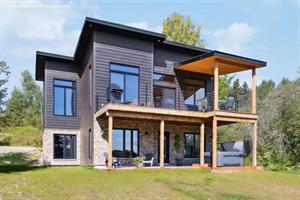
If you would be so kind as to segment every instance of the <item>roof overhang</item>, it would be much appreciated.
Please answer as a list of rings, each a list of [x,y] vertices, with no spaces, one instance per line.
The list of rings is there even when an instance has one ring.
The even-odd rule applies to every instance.
[[[266,62],[249,58],[239,56],[222,52],[216,51],[212,51],[192,58],[179,63],[175,67],[175,69],[205,74],[212,75],[214,74],[214,66],[218,64],[219,71],[219,75],[229,74],[232,73],[249,70],[254,68],[258,68],[266,66]]]
[[[43,52],[37,51],[36,54],[36,70],[35,77],[36,75],[36,80],[41,81],[45,80],[44,79],[44,75],[45,63],[46,60],[60,62],[68,63],[73,64],[74,62],[74,61],[73,57],[66,56],[55,54]]]

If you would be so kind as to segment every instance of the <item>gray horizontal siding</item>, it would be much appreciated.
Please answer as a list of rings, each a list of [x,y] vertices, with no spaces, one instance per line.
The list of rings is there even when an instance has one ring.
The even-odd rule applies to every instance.
[[[115,63],[139,67],[139,104],[145,104],[150,101],[152,93],[152,70],[153,72],[152,63],[152,53],[149,52],[149,49],[152,48],[152,44],[149,42],[144,51],[139,49],[146,44],[141,40],[142,45],[138,43],[133,43],[130,48],[126,48],[114,45],[116,44],[111,44],[95,43],[95,67],[96,71],[95,78],[96,83],[95,90],[99,106],[107,103],[107,96],[106,91],[109,85],[110,80],[110,73],[109,75],[110,67],[110,63]],[[140,48],[131,48],[134,46],[138,46]]]
[[[71,65],[58,62],[46,61],[45,66],[45,80],[44,89],[45,95],[44,93],[45,98],[44,105],[44,127],[47,128],[74,129],[79,129],[80,127],[80,79],[78,73],[78,66]],[[53,79],[60,79],[67,80],[76,81],[76,117],[58,116],[54,116],[53,113],[54,100],[53,93]]]

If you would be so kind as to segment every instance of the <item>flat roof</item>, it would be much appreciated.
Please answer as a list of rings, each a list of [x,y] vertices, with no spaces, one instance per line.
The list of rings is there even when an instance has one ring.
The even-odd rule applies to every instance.
[[[181,62],[176,63],[174,69],[194,72],[206,74],[213,75],[214,73],[213,67],[217,64],[219,67],[219,74],[222,75],[236,72],[248,70],[250,69],[264,67],[267,63],[264,61],[254,59],[240,56],[223,52],[217,51],[211,51],[206,53],[186,60]]]
[[[83,26],[82,30],[80,34],[78,42],[73,56],[67,56],[44,52],[36,51],[36,80],[44,80],[44,67],[45,60],[50,60],[75,64],[79,64],[81,63],[93,34],[94,30],[107,32],[111,33],[115,33],[145,40],[153,41],[156,45],[161,46],[165,46],[179,51],[186,52],[192,52],[196,54],[200,53],[200,56],[195,57],[191,59],[184,61],[182,64],[190,62],[194,59],[194,61],[201,58],[201,56],[206,56],[212,53],[217,54],[221,53],[229,57],[234,55],[224,53],[207,49],[183,44],[167,40],[165,35],[160,33],[155,32],[132,27],[120,24],[97,19],[88,17],[86,17]],[[257,60],[236,56],[234,57],[239,57],[239,59],[246,59],[254,61],[258,61]]]

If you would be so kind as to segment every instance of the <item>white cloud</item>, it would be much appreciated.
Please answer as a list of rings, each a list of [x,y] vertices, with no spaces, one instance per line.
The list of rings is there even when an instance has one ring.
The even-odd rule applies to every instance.
[[[142,21],[140,22],[134,22],[125,24],[128,26],[132,26],[133,27],[147,30],[160,33],[162,32],[162,26],[160,26],[150,27],[147,22]]]
[[[253,37],[257,32],[257,29],[246,23],[240,23],[236,22],[224,29],[217,30],[212,33],[214,38],[214,44],[216,49],[222,51],[224,51],[236,54],[246,54],[247,48],[248,50],[248,45]]]

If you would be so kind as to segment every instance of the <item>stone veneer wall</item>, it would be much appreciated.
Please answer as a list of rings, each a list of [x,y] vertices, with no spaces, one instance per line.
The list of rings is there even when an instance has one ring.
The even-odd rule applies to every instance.
[[[48,129],[44,129],[43,138],[43,164],[46,165],[80,165],[80,130],[68,129],[50,129],[46,128]],[[53,156],[54,155],[53,150],[54,152],[53,135],[55,134],[69,134],[76,135],[76,159],[54,159]]]
[[[154,164],[158,164],[158,141],[160,125],[159,121],[142,120],[132,119],[123,119],[113,118],[113,127],[118,128],[139,129],[139,154],[154,153]],[[184,133],[199,133],[200,126],[180,124],[181,123],[174,123],[166,121],[165,124],[165,131],[170,133],[170,139],[170,147],[169,158],[170,164],[175,164],[176,155],[174,145],[175,139],[175,135],[177,132],[180,136],[180,150],[179,157],[183,159],[183,164],[199,163],[199,158],[183,158],[184,152]],[[108,153],[107,130],[107,120],[99,120],[94,119],[94,165],[105,165],[105,160]],[[210,137],[211,133],[211,127],[206,127],[205,132],[208,135],[206,143],[209,144]],[[207,144],[206,151],[210,148]]]

